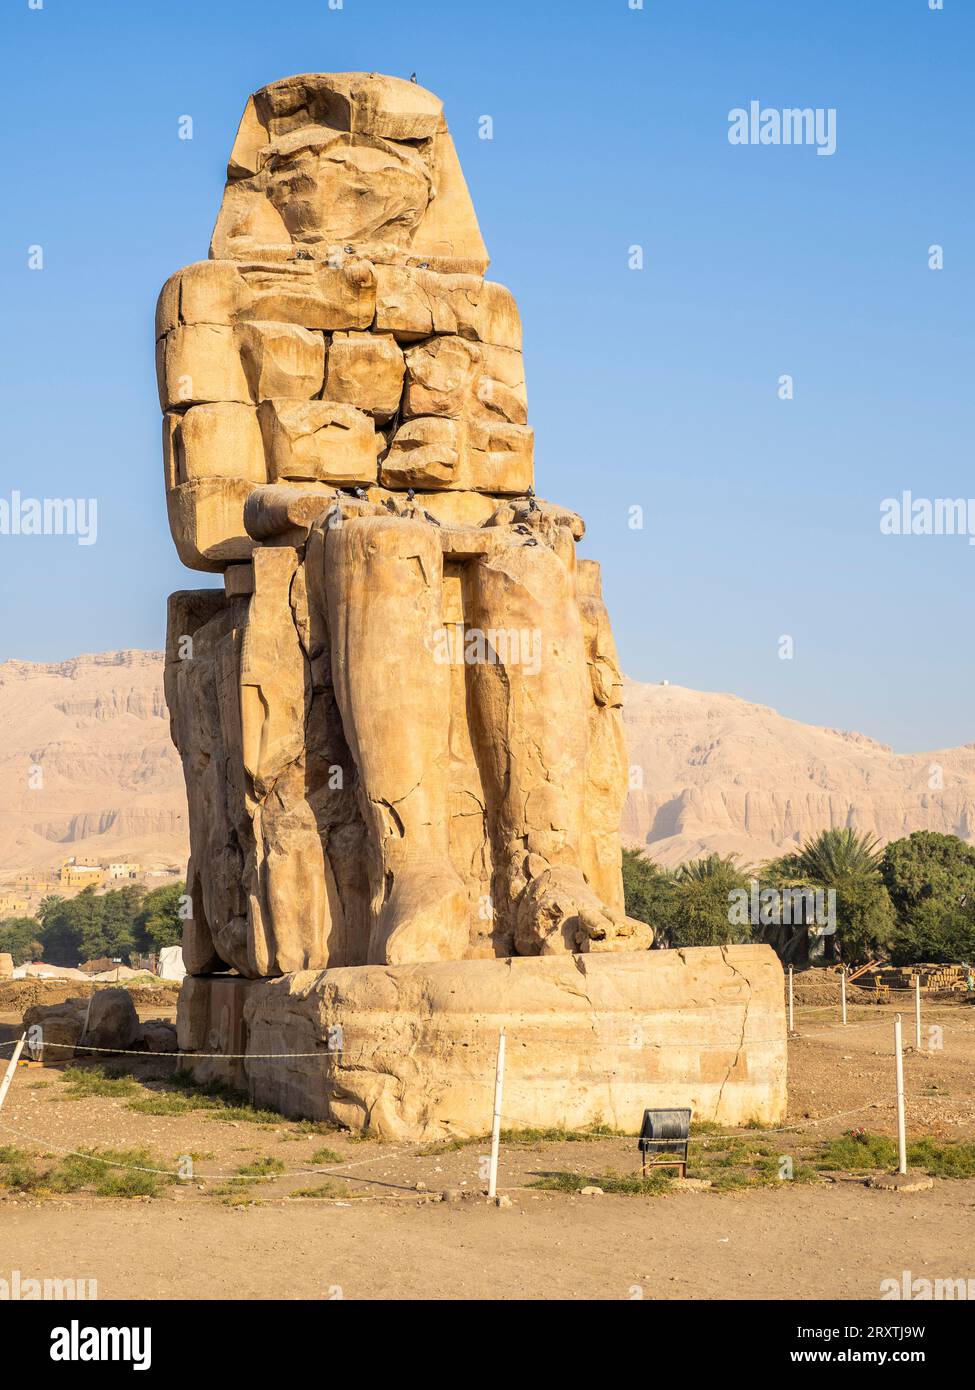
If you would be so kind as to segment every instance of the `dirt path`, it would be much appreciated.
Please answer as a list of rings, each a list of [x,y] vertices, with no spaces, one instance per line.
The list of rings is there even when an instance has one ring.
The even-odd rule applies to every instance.
[[[30,1208],[4,1206],[0,1215],[0,1272],[97,1279],[100,1298],[330,1298],[338,1287],[347,1299],[629,1299],[725,1299],[879,1299],[881,1281],[909,1269],[915,1277],[975,1277],[975,1181],[941,1183],[931,1192],[897,1196],[854,1186],[755,1191],[738,1195],[684,1194],[658,1199],[516,1194],[512,1208],[501,1210],[481,1204],[356,1203],[347,1207],[285,1203],[248,1209],[196,1203],[190,1211],[169,1200],[136,1205],[84,1201]]]
[[[127,1200],[79,1191],[58,1197],[0,1187],[0,1276],[96,1278],[102,1298],[329,1298],[340,1288],[345,1298],[723,1299],[879,1298],[883,1278],[975,1278],[975,1179],[937,1180],[932,1191],[891,1195],[852,1181],[645,1196],[588,1197],[531,1189],[546,1174],[633,1174],[640,1168],[633,1138],[613,1137],[587,1142],[547,1139],[503,1146],[500,1182],[512,1205],[498,1210],[482,1197],[485,1142],[451,1146],[393,1146],[271,1116],[181,1108],[171,1078],[172,1064],[150,1057],[130,1060],[130,1074],[97,1094],[75,1095],[61,1067],[19,1069],[3,1112],[0,1139],[50,1166],[68,1148],[146,1149],[169,1169],[186,1153],[194,1156],[194,1181],[163,1186],[155,1198]],[[844,1030],[828,1010],[805,1005],[789,1048],[790,1133],[741,1132],[745,1146],[808,1157],[821,1141],[858,1126],[888,1135],[894,1131],[891,1007],[854,1009]],[[905,1056],[909,1135],[929,1134],[948,1141],[975,1139],[975,1009],[931,1006],[924,1016],[938,1047]],[[272,1180],[230,1180],[241,1166],[270,1164]],[[328,1197],[292,1196],[328,1185]]]

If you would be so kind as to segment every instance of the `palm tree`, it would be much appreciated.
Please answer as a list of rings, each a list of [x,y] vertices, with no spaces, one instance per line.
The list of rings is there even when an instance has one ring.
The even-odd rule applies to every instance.
[[[705,857],[683,863],[676,871],[676,877],[679,881],[703,884],[719,877],[729,881],[746,883],[749,871],[739,863],[736,855],[723,856],[715,852]]]
[[[51,894],[42,898],[37,909],[37,917],[43,921],[45,914],[53,911],[60,905],[68,900],[63,896],[58,894]]]
[[[824,887],[836,886],[840,882],[861,878],[873,878],[879,874],[882,851],[878,840],[866,834],[860,834],[851,827],[826,830],[803,846],[797,858],[797,865],[801,875]]]

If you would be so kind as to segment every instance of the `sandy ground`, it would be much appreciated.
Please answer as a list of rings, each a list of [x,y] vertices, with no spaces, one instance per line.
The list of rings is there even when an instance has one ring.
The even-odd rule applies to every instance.
[[[347,1207],[282,1204],[253,1208],[179,1206],[166,1200],[120,1209],[110,1203],[31,1210],[0,1208],[0,1269],[98,1280],[99,1297],[245,1299],[324,1298],[447,1299],[878,1299],[881,1280],[910,1269],[914,1277],[974,1276],[975,1182],[966,1181],[906,1196],[841,1185],[721,1196],[686,1194],[666,1198],[523,1196],[504,1211],[479,1203],[448,1205],[353,1204]]]
[[[1,1116],[0,1141],[54,1157],[64,1149],[103,1145],[148,1148],[169,1167],[187,1152],[194,1155],[195,1181],[164,1187],[159,1197],[130,1200],[85,1195],[31,1197],[0,1190],[0,1272],[98,1279],[100,1296],[136,1298],[306,1298],[553,1299],[878,1298],[885,1277],[975,1278],[975,1180],[937,1180],[931,1191],[893,1195],[849,1179],[724,1193],[688,1191],[653,1197],[608,1194],[589,1197],[531,1189],[540,1176],[563,1170],[588,1176],[639,1171],[634,1139],[503,1145],[500,1186],[512,1205],[491,1207],[482,1196],[485,1142],[459,1147],[389,1145],[283,1121],[259,1124],[198,1110],[178,1115],[146,1115],[128,1109],[132,1096],[68,1099],[60,1068],[20,1068]],[[851,1008],[849,1027],[839,1026],[830,1007],[799,1006],[798,1037],[790,1042],[790,1120],[794,1133],[759,1137],[800,1158],[814,1141],[861,1126],[873,1132],[894,1133],[892,1005]],[[975,1007],[957,1002],[925,1005],[925,1041],[941,1045],[905,1056],[909,1134],[975,1140]],[[144,1095],[167,1091],[170,1064],[148,1058],[133,1065]],[[270,1181],[232,1182],[237,1167],[270,1156],[287,1169]],[[16,1018],[3,1012],[0,1033],[10,1037]],[[913,1017],[905,1010],[905,1041],[913,1041]],[[327,1197],[293,1196],[327,1185]],[[166,1016],[167,1009],[140,1007],[143,1016]]]

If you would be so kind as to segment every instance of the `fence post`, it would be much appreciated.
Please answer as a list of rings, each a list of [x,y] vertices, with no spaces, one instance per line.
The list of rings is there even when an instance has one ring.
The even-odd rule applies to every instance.
[[[11,1083],[27,1037],[26,1031],[17,1042],[0,1086],[0,1109],[2,1107]]]
[[[907,1171],[903,1062],[902,1041],[902,1025],[901,1014],[895,1016],[894,1033],[895,1061],[897,1104],[898,1151],[898,1172],[904,1175]]]
[[[793,966],[790,964],[788,968],[788,1029],[790,1034],[794,1032],[794,1001],[793,978]]]
[[[842,1024],[847,1025],[847,1006],[846,983],[846,968],[844,963],[841,972],[841,994]]]
[[[493,1117],[489,1176],[488,1197],[492,1199],[496,1197],[502,1101],[505,1058],[505,1033],[503,1027],[499,1034],[496,1070],[496,1080]]]
[[[915,975],[915,1018],[916,1050],[920,1051],[922,1046],[921,1039],[921,984],[919,973]]]

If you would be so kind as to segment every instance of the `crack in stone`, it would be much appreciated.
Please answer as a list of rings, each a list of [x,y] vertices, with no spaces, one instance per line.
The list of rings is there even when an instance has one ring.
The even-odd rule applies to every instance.
[[[722,958],[731,971],[743,981],[746,987],[745,1007],[743,1012],[741,1033],[735,1055],[731,1064],[719,1089],[713,1119],[717,1118],[726,1085],[737,1065],[745,1046],[745,1039],[752,996],[752,991],[750,981],[728,958],[726,945],[720,945]]]

